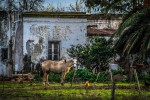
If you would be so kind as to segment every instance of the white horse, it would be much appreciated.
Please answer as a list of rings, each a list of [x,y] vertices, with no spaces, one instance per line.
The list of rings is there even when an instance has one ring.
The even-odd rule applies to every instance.
[[[77,60],[75,59],[71,59],[73,58],[69,59],[58,61],[47,60],[41,63],[42,70],[44,75],[43,76],[43,81],[44,85],[49,84],[48,81],[48,77],[50,72],[59,73],[61,73],[61,84],[64,85],[64,81],[66,74],[70,71],[71,67],[76,66],[74,66]]]

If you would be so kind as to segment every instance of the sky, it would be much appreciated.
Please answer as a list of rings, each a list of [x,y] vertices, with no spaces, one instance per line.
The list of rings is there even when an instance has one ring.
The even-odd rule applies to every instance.
[[[65,11],[70,11],[70,4],[74,7],[72,8],[76,8],[76,2],[78,2],[78,4],[80,7],[80,11],[82,12],[86,12],[84,3],[82,3],[84,2],[80,3],[80,0],[45,0],[44,6],[47,7],[48,3],[49,4],[56,8],[64,8]]]
[[[56,5],[56,7],[61,5],[63,7],[67,7],[71,4],[74,5],[76,1],[77,0],[45,0],[45,5],[49,4],[53,4],[55,7]]]

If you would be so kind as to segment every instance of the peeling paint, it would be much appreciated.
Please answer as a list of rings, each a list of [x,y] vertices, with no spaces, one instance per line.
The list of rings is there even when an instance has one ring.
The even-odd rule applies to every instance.
[[[0,75],[2,75],[6,76],[6,66],[1,60],[0,62]]]
[[[49,28],[50,27],[46,25],[40,26],[36,24],[34,24],[30,27],[30,31],[33,35],[37,36],[41,36],[46,33],[48,33]]]
[[[65,57],[69,57],[67,53],[67,49],[68,49],[73,45],[81,44],[82,45],[86,44],[86,26],[87,20],[86,18],[84,19],[65,18],[32,18],[26,17],[28,18],[24,18],[23,40],[24,54],[29,53],[31,53],[31,60],[34,62],[36,62],[40,60],[40,58],[42,58],[47,59],[48,55],[48,41],[60,41],[60,58]],[[28,48],[29,50],[29,47],[25,45],[29,40],[33,40],[33,42],[28,44],[30,44],[30,51],[25,49]],[[80,27],[81,26],[83,27]],[[83,31],[80,31],[81,30]]]

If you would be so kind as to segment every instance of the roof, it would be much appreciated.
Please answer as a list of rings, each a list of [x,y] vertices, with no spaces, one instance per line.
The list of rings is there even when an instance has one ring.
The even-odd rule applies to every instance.
[[[108,19],[106,20],[111,19],[118,19],[116,20],[121,19],[122,19],[123,15],[124,14],[106,14],[108,15],[104,14],[88,14],[88,18],[86,19],[91,20],[99,20],[103,19],[101,20]]]
[[[113,34],[116,30],[114,29],[107,29],[109,28],[105,29],[98,29],[92,28],[88,28],[87,31],[87,35],[90,36],[108,36]]]
[[[56,17],[59,18],[57,17],[64,18],[87,18],[88,15],[84,12],[24,12],[23,15],[25,17],[52,17],[52,18]]]

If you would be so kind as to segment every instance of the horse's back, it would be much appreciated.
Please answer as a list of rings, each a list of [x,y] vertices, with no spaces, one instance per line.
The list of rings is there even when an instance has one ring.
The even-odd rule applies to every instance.
[[[48,70],[53,72],[60,73],[62,70],[63,65],[63,61],[55,61],[51,60],[47,60],[43,62],[42,63],[42,69],[46,71],[48,71]]]

